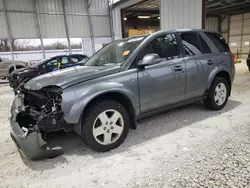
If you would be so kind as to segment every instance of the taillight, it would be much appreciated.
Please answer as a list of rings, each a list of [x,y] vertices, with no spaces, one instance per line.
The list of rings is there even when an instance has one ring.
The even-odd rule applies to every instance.
[[[235,53],[230,52],[230,53],[232,57],[233,62],[236,63],[237,63],[238,59],[237,61],[237,57]]]

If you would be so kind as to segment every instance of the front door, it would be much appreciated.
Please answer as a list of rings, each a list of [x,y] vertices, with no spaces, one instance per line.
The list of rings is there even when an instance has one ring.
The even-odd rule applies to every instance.
[[[148,66],[143,69],[138,69],[138,74],[140,97],[141,113],[142,113],[157,109],[177,103],[183,101],[185,96],[185,62],[180,56],[179,47],[177,43],[176,35],[172,33],[170,34],[166,34],[162,36],[154,38],[139,55],[138,58],[138,62],[143,59],[146,54],[155,53],[159,55],[162,60],[159,64]]]

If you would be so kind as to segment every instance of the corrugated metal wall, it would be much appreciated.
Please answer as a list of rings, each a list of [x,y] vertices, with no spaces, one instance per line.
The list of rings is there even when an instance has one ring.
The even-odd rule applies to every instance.
[[[218,33],[219,29],[219,17],[207,17],[206,19],[206,23],[205,28],[208,30],[217,31]]]
[[[243,15],[243,29],[242,44],[242,53],[246,56],[250,50],[250,13],[247,13]]]
[[[186,28],[201,28],[202,26],[202,0],[161,0],[160,10],[161,24],[161,29]],[[117,6],[113,9],[113,15],[114,33],[115,39],[117,39],[122,38],[121,13],[121,9],[123,9],[127,7],[142,1],[143,0],[127,0],[127,1]]]
[[[160,9],[160,14],[161,20],[160,18],[161,24],[161,29],[173,29],[184,28],[201,29],[202,27],[202,0],[161,0]]]
[[[88,55],[89,57],[93,55],[92,46],[91,38],[83,38],[82,41],[83,46],[82,47],[84,54]],[[95,51],[97,51],[102,48],[104,44],[107,44],[111,42],[112,41],[111,37],[99,37],[94,39],[95,47]]]
[[[6,25],[7,25],[5,21],[5,17],[3,12],[0,12],[0,29],[1,33],[0,31],[1,34],[0,34],[2,38],[8,38],[8,31]],[[0,1],[1,3],[1,0]]]
[[[66,37],[65,24],[68,23],[69,37],[90,37],[90,26],[87,7],[87,0],[65,0],[66,23],[65,21],[63,9],[63,0],[38,0],[38,8],[40,23],[41,34],[43,38],[59,38]],[[21,38],[23,39],[28,38],[39,38],[39,33],[37,25],[36,11],[35,0],[5,0],[7,15],[9,20],[12,39],[16,39]],[[94,32],[93,35],[97,37],[111,37],[111,32],[109,10],[108,0],[91,0],[90,9],[92,20],[93,28]],[[4,0],[0,0],[0,38],[8,38],[8,29],[4,12]]]
[[[245,58],[248,53],[250,49],[250,13],[244,13],[246,14],[242,14],[231,16],[230,19],[230,27],[229,31],[230,35],[229,39],[230,47],[232,52],[237,52],[237,48],[243,59],[244,58]]]
[[[115,39],[119,39],[122,38],[122,30],[121,13],[121,9],[122,9],[137,3],[143,0],[127,0],[127,1],[113,8],[112,13],[113,22],[114,36]]]
[[[230,17],[228,16],[224,16],[221,18],[220,27],[220,31],[221,35],[225,38],[228,43],[229,41],[229,27]]]
[[[242,18],[242,14],[238,15],[235,15],[230,17],[230,31],[229,29],[230,35],[229,39],[230,45],[230,47],[232,52],[236,52],[238,50],[236,49],[241,49],[241,45],[242,31],[243,22]]]

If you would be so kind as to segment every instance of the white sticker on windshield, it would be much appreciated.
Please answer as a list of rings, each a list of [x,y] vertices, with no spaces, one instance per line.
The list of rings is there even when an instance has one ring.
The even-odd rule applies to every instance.
[[[134,42],[142,40],[144,37],[139,37],[137,38],[133,38],[128,41],[129,42]]]

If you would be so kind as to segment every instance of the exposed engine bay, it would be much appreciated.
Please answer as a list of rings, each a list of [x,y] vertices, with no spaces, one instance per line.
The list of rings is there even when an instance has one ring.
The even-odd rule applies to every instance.
[[[47,132],[56,131],[64,129],[65,131],[69,130],[64,126],[66,123],[63,118],[63,113],[61,109],[61,96],[62,92],[60,88],[55,86],[53,87],[47,87],[42,89],[38,91],[29,91],[25,90],[21,91],[17,91],[16,99],[15,100],[16,106],[16,110],[19,112],[16,119],[20,126],[33,129],[36,126],[41,131]]]
[[[54,86],[50,86],[37,91],[27,90],[23,88],[17,91],[12,109],[12,117],[14,113],[15,114],[13,118],[15,122],[17,122],[19,126],[23,132],[22,138],[28,138],[30,135],[35,134],[42,138],[37,138],[32,142],[35,142],[42,139],[46,144],[46,138],[48,133],[57,131],[62,130],[67,131],[71,131],[71,125],[67,124],[64,119],[64,115],[61,109],[62,96],[61,98],[62,91],[60,87]],[[47,147],[40,148],[49,154],[44,157],[53,157],[57,156],[62,153],[61,148],[54,150]],[[47,152],[52,150],[52,153]],[[29,143],[32,144],[38,144],[36,143]],[[41,153],[41,151],[38,152]]]

